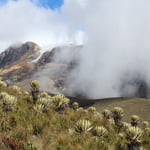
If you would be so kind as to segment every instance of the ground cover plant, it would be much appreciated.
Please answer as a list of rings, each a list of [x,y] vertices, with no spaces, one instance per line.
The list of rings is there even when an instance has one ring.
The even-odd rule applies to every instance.
[[[91,106],[87,108],[80,107],[80,106],[77,102],[71,103],[69,99],[63,95],[57,95],[51,96],[44,92],[40,92],[40,83],[35,80],[31,82],[31,93],[22,91],[19,87],[15,86],[8,87],[6,83],[0,80],[0,150],[150,150],[150,131],[149,122],[145,121],[140,123],[140,118],[136,115],[130,116],[132,121],[128,122],[124,122],[122,119],[124,115],[124,110],[119,107],[115,107],[111,110],[104,109],[100,114],[95,107]]]

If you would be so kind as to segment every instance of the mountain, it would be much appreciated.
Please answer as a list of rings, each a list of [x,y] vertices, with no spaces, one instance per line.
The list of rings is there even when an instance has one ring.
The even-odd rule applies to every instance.
[[[64,84],[67,73],[75,66],[78,60],[78,55],[82,47],[83,46],[68,45],[70,46],[55,47],[51,49],[47,49],[47,50],[43,52],[42,48],[38,45],[35,43],[31,42],[27,42],[20,45],[11,46],[5,50],[5,51],[0,54],[0,67],[4,81],[11,85],[15,84],[19,86],[24,90],[29,90],[29,83],[34,79],[41,81],[41,87],[43,90],[50,89],[47,91],[54,93],[62,92],[63,89],[64,91]]]
[[[12,46],[10,47],[0,54],[0,68],[4,68],[8,66],[11,66],[17,64],[21,62],[29,62],[36,58],[38,57],[36,56],[39,56],[40,47],[36,44],[32,42],[27,42],[23,44],[18,46]]]
[[[55,93],[65,93],[65,81],[72,69],[73,69],[78,65],[79,59],[79,54],[83,46],[78,46],[72,45],[52,48],[46,51],[36,44],[32,42],[27,42],[20,45],[10,47],[0,54],[0,66],[2,79],[6,81],[10,86],[7,87],[5,83],[1,82],[0,92],[1,96],[0,103],[0,112],[1,116],[0,127],[0,150],[29,150],[33,149],[50,150],[58,150],[68,149],[77,150],[81,149],[92,150],[90,149],[124,150],[131,145],[133,150],[142,148],[144,150],[150,150],[150,130],[149,126],[150,118],[150,100],[148,99],[118,97],[120,98],[94,99],[88,99],[80,96],[76,97],[59,95],[55,95]],[[145,95],[148,89],[146,83],[138,77],[131,80],[127,80],[123,82],[122,91],[124,90],[126,85],[135,84],[138,90],[135,92]],[[44,92],[49,92],[48,94],[44,93],[40,93],[38,96],[40,97],[36,103],[33,102],[33,95],[25,91],[30,91],[30,82],[35,79],[40,81],[41,87]],[[10,85],[19,85],[24,91],[17,87]]]
[[[32,42],[26,42],[26,43],[19,45],[15,46],[11,46],[3,52],[0,55],[0,69],[2,70],[3,74],[3,79],[9,81],[9,83],[23,80],[25,78],[30,74],[31,74],[34,69],[34,65],[35,66],[32,62],[33,59],[37,58],[40,54],[40,47],[36,44]]]
[[[17,46],[11,46],[4,51],[0,55],[0,67],[2,75],[3,80],[7,82],[10,86],[13,85],[17,85],[25,91],[30,91],[30,82],[33,80],[39,80],[41,84],[41,90],[46,91],[50,93],[66,93],[67,90],[65,86],[65,82],[68,75],[72,69],[78,65],[79,58],[79,54],[83,46],[70,45],[68,46],[56,47],[49,49],[43,51],[41,47],[35,43],[31,42],[27,42]],[[142,118],[149,121],[150,120],[149,116],[150,112],[149,109],[150,105],[150,101],[146,99],[129,98],[118,98],[98,99],[94,99],[96,100],[83,98],[79,94],[78,97],[69,97],[72,101],[76,101],[82,106],[94,105],[100,113],[104,108],[111,109],[116,106],[119,106],[129,111],[126,112],[127,116],[125,116],[125,120],[128,120],[131,114],[138,114]],[[139,93],[143,94],[143,89],[145,93],[147,90],[145,83],[140,81],[138,77],[135,82],[128,82],[131,84],[135,84],[139,87],[137,93],[140,98]],[[133,105],[135,106],[131,109],[127,109]],[[124,86],[128,83],[127,82],[123,82]],[[72,96],[77,96],[76,94]],[[128,95],[123,95],[125,97]],[[135,95],[132,96],[135,97]]]

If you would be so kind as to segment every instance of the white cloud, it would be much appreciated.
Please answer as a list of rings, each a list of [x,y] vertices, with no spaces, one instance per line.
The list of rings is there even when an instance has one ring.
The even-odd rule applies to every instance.
[[[72,78],[68,81],[69,85],[73,80],[74,82],[70,86],[72,91],[78,90],[83,92],[92,97],[103,97],[120,96],[120,87],[124,84],[122,80],[135,80],[140,76],[144,80],[150,85],[150,66],[149,68],[150,60],[150,41],[149,43],[150,35],[150,0],[97,0],[86,0],[86,7],[82,7],[81,1],[73,0],[66,0],[66,5],[64,5],[64,12],[69,15],[67,16],[73,25],[78,25],[82,24],[85,28],[85,32],[88,37],[86,44],[82,52],[81,61],[79,68],[72,73]],[[75,73],[78,72],[78,75]]]
[[[51,10],[52,9],[41,8],[39,7],[34,3],[29,0],[21,0],[17,1],[10,1],[6,4],[1,6],[0,9],[0,51],[4,50],[6,48],[11,44],[17,42],[33,41],[43,46],[53,44],[59,45],[69,42],[71,43],[77,41],[75,38],[76,35],[78,31],[74,31],[75,35],[73,35],[69,32],[68,26],[67,23],[64,18],[60,12]],[[69,37],[70,33],[72,37],[72,42]]]

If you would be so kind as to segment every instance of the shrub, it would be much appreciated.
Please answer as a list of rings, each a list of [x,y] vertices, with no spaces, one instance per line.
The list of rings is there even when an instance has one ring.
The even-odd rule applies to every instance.
[[[121,122],[122,117],[124,116],[124,112],[122,108],[120,107],[114,107],[114,108],[112,112],[113,117],[116,125],[120,124]]]
[[[54,108],[56,111],[60,111],[65,109],[65,108],[69,106],[69,104],[70,100],[63,95],[59,94],[61,95],[57,95],[53,97],[53,100]]]
[[[91,106],[88,108],[88,112],[91,114],[95,114],[97,112],[95,107]]]
[[[43,108],[43,112],[47,112],[52,105],[52,98],[50,97],[40,97],[39,99],[38,97],[37,104],[41,104]]]
[[[40,87],[40,83],[38,81],[34,80],[30,83],[31,89],[31,91],[34,103],[36,103],[36,102],[38,98],[39,91]]]
[[[11,89],[15,92],[20,94],[21,93],[21,89],[17,86],[14,85],[13,87],[12,85]]]
[[[49,97],[50,99],[51,95],[50,97],[47,92],[43,92],[39,94],[38,98],[48,98]]]
[[[148,127],[149,126],[149,122],[148,121],[144,121],[143,120],[142,125],[144,129]]]
[[[72,106],[73,109],[77,111],[79,107],[79,103],[75,102],[73,102],[71,106]]]
[[[75,125],[75,131],[81,134],[84,133],[86,133],[90,131],[93,127],[90,122],[89,120],[83,120],[85,119],[77,121],[77,123]]]
[[[107,129],[102,126],[97,126],[92,129],[92,133],[94,136],[101,137],[105,137],[103,136],[107,135],[108,132]]]
[[[11,95],[9,95],[5,93],[3,95],[3,107],[4,111],[13,111],[17,103],[17,98]]]
[[[103,118],[108,119],[110,119],[111,115],[111,111],[110,111],[106,109],[102,111],[102,114]]]
[[[0,95],[0,100],[2,100],[3,102],[4,97],[8,95],[9,94],[5,92],[1,92]]]
[[[125,133],[126,139],[128,142],[128,146],[129,150],[140,150],[141,146],[141,144],[142,130],[140,128],[136,127],[129,127],[126,131]]]
[[[0,88],[8,87],[7,86],[7,84],[3,81],[0,80]]]
[[[139,122],[139,117],[136,115],[132,115],[131,118],[131,125],[135,127],[137,127]]]
[[[44,110],[44,105],[42,104],[37,104],[33,107],[37,114],[38,113],[42,113]]]
[[[30,83],[32,89],[30,90],[35,91],[39,91],[40,87],[40,83],[38,81],[34,80]]]

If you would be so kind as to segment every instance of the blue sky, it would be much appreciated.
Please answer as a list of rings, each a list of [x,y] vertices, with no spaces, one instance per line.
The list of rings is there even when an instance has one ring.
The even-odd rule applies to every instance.
[[[64,3],[63,0],[38,0],[38,5],[41,6],[48,8],[54,9],[57,8],[61,7],[63,4]]]
[[[62,6],[64,2],[64,0],[30,0],[33,1],[37,1],[37,5],[41,7],[49,8],[53,9],[53,10]],[[0,0],[0,4],[4,4],[10,0]],[[14,0],[16,1],[18,0]]]

